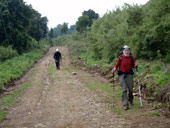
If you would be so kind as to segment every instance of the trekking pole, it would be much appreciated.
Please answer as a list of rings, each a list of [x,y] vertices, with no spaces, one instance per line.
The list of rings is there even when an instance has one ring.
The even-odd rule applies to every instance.
[[[112,87],[113,91],[112,94],[112,98],[114,98],[114,75],[115,77],[114,73],[112,73],[113,81]],[[112,103],[113,108],[114,106],[114,104]],[[112,100],[112,102],[113,102],[113,101]]]
[[[63,66],[63,63],[61,58],[60,61],[61,66]]]
[[[143,106],[142,101],[141,88],[139,81],[139,76],[138,67],[136,67],[136,68],[138,79],[137,83],[138,83],[139,94],[140,106],[142,107]]]

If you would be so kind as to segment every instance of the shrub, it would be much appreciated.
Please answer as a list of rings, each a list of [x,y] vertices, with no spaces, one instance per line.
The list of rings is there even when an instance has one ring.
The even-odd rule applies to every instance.
[[[1,46],[0,47],[0,60],[1,62],[6,60],[9,59],[14,58],[12,57],[18,56],[18,52],[12,48],[12,46],[5,47]]]

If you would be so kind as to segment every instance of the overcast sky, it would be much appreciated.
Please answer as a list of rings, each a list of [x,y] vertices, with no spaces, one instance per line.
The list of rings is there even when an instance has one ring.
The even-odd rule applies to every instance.
[[[145,3],[150,0],[23,0],[29,5],[31,4],[33,8],[39,12],[43,16],[47,16],[48,20],[49,20],[48,25],[49,28],[53,28],[57,26],[59,24],[63,24],[64,22],[69,23],[69,26],[75,24],[78,19],[78,17],[82,15],[82,13],[84,10],[86,11],[90,9],[94,10],[94,11],[100,15],[100,17],[107,12],[110,11],[114,10],[116,7],[120,7],[124,5],[124,3],[133,4],[145,4]]]

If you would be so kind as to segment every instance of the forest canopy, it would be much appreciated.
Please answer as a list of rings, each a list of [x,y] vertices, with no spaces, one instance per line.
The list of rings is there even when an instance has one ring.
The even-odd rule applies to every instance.
[[[39,42],[42,37],[43,39],[46,35],[48,31],[48,29],[47,25],[48,21],[47,17],[42,17],[40,13],[33,9],[31,5],[27,5],[23,0],[0,0],[0,45],[4,47],[11,46],[12,46],[12,48],[16,49],[18,53],[22,53],[25,50],[30,48],[33,42],[33,39],[37,40]]]

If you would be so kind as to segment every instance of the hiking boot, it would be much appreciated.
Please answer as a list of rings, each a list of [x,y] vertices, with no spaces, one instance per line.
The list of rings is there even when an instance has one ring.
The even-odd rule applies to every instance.
[[[130,105],[134,105],[133,101],[129,101]]]
[[[128,110],[129,109],[128,105],[124,105],[123,108],[124,110]]]

